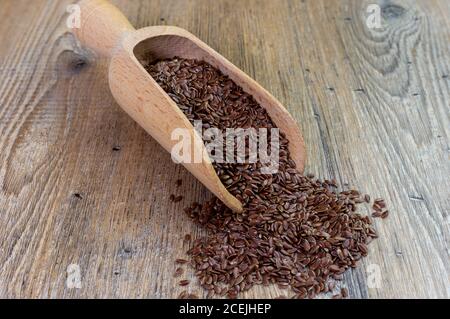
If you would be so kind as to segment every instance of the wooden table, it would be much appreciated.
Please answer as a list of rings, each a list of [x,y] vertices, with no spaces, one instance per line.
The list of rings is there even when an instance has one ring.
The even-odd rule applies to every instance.
[[[359,268],[346,274],[344,283],[353,298],[450,297],[450,77],[450,2],[446,0],[380,1],[382,28],[370,28],[378,21],[365,11],[374,0],[230,1],[114,0],[137,28],[152,25],[175,25],[188,29],[253,77],[278,98],[296,118],[303,131],[308,149],[307,171],[323,178],[332,178],[387,201],[391,213],[387,220],[375,222],[381,238],[370,245],[370,253]],[[174,298],[182,291],[173,275],[175,259],[183,256],[189,245],[182,240],[187,232],[199,237],[206,233],[185,216],[181,209],[194,201],[203,201],[211,195],[183,168],[172,163],[168,154],[118,107],[110,94],[106,79],[107,61],[99,59],[80,47],[66,26],[65,8],[71,1],[1,0],[0,8],[0,297],[78,298],[93,297]],[[257,287],[243,297],[275,297],[286,292],[273,288]],[[65,281],[78,274],[82,275],[80,290]],[[170,203],[170,194],[184,194],[183,202]],[[381,276],[377,286],[373,276],[378,269]],[[192,284],[191,291],[201,295],[202,291]],[[174,185],[177,179],[183,179],[182,187]],[[193,277],[190,269],[185,277]]]

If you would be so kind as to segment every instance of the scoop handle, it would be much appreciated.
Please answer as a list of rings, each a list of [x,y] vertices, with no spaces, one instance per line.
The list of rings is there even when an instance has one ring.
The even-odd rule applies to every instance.
[[[74,33],[83,45],[93,50],[97,53],[105,57],[111,57],[114,49],[118,44],[121,38],[127,33],[136,30],[119,9],[106,0],[81,0],[78,4],[80,11],[80,21],[79,28],[74,28]]]

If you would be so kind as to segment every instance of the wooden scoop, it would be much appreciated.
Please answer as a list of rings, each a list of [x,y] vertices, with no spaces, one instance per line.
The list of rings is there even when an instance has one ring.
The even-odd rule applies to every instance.
[[[273,121],[287,137],[290,141],[290,153],[300,172],[304,170],[305,156],[305,147],[301,133],[296,123],[283,106],[269,93],[247,75],[195,36],[181,28],[169,26],[154,26],[136,30],[117,8],[105,0],[82,0],[79,4],[81,11],[81,27],[74,30],[81,43],[103,56],[110,58],[109,75],[109,83],[112,94],[121,107],[169,152],[178,141],[172,140],[171,135],[175,128],[189,129],[193,149],[199,150],[203,160],[199,163],[182,163],[186,168],[226,205],[234,211],[241,212],[243,208],[239,200],[228,192],[220,180],[212,165],[201,138],[189,121],[175,103],[146,71],[141,62],[149,58],[155,60],[177,57],[202,60],[217,68],[254,97],[257,102],[266,109]]]

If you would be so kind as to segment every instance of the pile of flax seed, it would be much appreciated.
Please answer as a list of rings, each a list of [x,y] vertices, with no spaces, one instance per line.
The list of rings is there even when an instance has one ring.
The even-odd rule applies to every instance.
[[[377,235],[370,218],[357,213],[358,205],[370,202],[370,197],[355,190],[338,191],[335,180],[320,181],[311,175],[305,176],[298,171],[289,151],[289,141],[281,131],[279,147],[279,168],[276,174],[262,174],[262,163],[213,163],[219,177],[230,192],[244,204],[243,214],[235,214],[216,198],[204,203],[195,203],[184,210],[194,221],[208,229],[208,236],[194,241],[188,253],[190,260],[179,259],[177,264],[189,263],[194,269],[201,286],[208,291],[208,297],[223,296],[234,298],[256,285],[269,285],[274,284],[283,289],[290,289],[296,298],[313,298],[319,294],[334,291],[336,281],[342,280],[344,272],[357,266],[359,260],[368,254],[368,245]],[[217,127],[225,133],[227,128],[277,128],[266,111],[253,98],[226,76],[206,62],[188,59],[175,58],[148,64],[147,71],[177,104],[191,122],[202,120],[203,128]],[[373,217],[388,217],[383,199],[375,199]],[[348,293],[345,288],[333,298],[347,297]],[[197,296],[183,292],[180,298],[193,298]],[[186,286],[190,282],[183,279],[179,285]],[[176,277],[182,274],[182,268],[177,268]]]

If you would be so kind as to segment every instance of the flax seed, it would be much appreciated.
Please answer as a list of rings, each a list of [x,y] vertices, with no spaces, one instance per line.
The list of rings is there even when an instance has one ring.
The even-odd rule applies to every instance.
[[[188,280],[181,280],[179,283],[180,286],[186,286],[190,284],[190,281]]]

